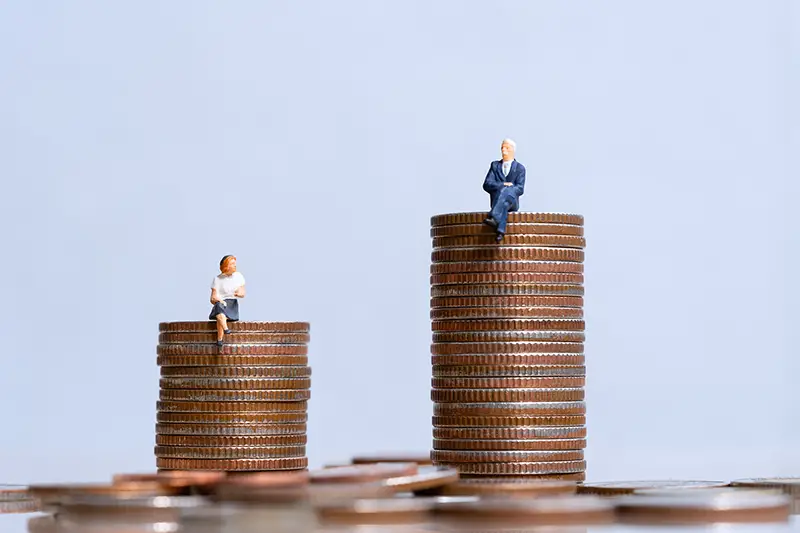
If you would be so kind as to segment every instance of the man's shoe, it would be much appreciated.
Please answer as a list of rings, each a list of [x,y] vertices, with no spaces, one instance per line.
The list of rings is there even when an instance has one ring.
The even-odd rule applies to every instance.
[[[498,233],[496,238],[496,242],[499,243],[503,240],[504,236],[504,233]]]
[[[490,226],[494,228],[497,228],[498,224],[492,217],[487,217],[487,218],[483,220],[483,223]]]

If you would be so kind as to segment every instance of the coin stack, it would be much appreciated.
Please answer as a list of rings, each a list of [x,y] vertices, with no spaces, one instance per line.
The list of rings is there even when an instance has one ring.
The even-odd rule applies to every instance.
[[[310,381],[311,369],[308,365],[309,324],[302,322],[229,322],[230,334],[226,334],[223,347],[217,347],[215,322],[167,322],[159,324],[158,363],[161,369],[160,400],[157,405],[156,446],[157,467],[161,470],[209,470],[242,471],[293,470],[307,468],[306,445],[307,402],[310,397]]]
[[[461,213],[432,216],[431,314],[433,335],[432,353],[433,445],[431,456],[434,464],[456,466],[463,477],[582,480],[585,476],[585,445],[583,279],[583,217],[578,215],[535,213],[510,213],[506,236],[498,245],[493,227],[483,224],[486,213]]]

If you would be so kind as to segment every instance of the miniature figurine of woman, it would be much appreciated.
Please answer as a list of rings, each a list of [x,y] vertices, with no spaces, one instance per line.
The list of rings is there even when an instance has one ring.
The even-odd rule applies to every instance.
[[[225,255],[220,262],[220,273],[212,280],[210,301],[213,307],[208,319],[216,320],[217,334],[217,345],[222,347],[224,335],[232,333],[227,324],[228,320],[234,322],[239,320],[238,298],[245,298],[245,277],[236,270],[236,257],[232,255]]]

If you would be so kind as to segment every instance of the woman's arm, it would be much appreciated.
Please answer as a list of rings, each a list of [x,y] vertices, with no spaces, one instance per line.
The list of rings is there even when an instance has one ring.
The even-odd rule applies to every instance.
[[[217,302],[221,301],[218,296],[217,292],[215,288],[212,288],[211,290],[210,303],[213,305]]]
[[[241,286],[237,288],[234,292],[234,296],[241,298],[244,298],[246,294],[245,286],[241,284]]]

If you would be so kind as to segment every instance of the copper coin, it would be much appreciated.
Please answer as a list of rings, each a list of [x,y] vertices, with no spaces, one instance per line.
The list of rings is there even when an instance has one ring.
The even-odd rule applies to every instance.
[[[490,446],[495,440],[502,441],[498,446],[503,446],[502,442],[507,442],[509,447],[516,442],[538,441],[551,439],[560,440],[584,440],[586,436],[586,427],[581,425],[571,426],[539,427],[533,424],[529,427],[437,427],[433,428],[434,446],[435,448],[437,440],[475,442],[475,446],[482,445]],[[574,417],[579,419],[585,421],[585,417]]]
[[[583,296],[585,291],[582,285],[568,284],[496,284],[468,285],[436,285],[431,287],[430,294],[432,298],[461,297],[487,297],[510,296]]]
[[[583,298],[579,296],[480,296],[473,297],[465,296],[463,297],[441,297],[431,298],[430,305],[432,309],[445,308],[468,308],[475,307],[479,308],[510,307],[550,307],[583,308]]]
[[[29,513],[41,511],[41,505],[39,500],[30,492],[26,486],[0,484],[0,514],[21,513]]]
[[[165,485],[159,482],[149,481],[126,481],[112,484],[108,483],[51,484],[38,484],[30,486],[28,490],[32,496],[40,501],[43,510],[47,510],[59,505],[67,499],[77,495],[112,495],[129,497],[140,496],[162,496],[177,495],[183,493],[183,487]]]
[[[742,488],[738,490],[724,489],[715,489],[680,491],[671,490],[659,495],[639,495],[622,497],[614,501],[621,522],[637,524],[689,524],[722,522],[729,523],[784,522],[789,520],[791,499],[784,494]]]
[[[437,389],[550,389],[554,388],[567,389],[585,387],[585,377],[527,377],[448,377],[433,377],[431,385]],[[579,400],[583,398],[572,398]]]
[[[172,470],[214,470],[239,471],[296,470],[307,468],[308,460],[304,456],[294,458],[262,459],[187,459],[157,458],[157,467]]]
[[[288,423],[292,424],[305,423],[308,417],[307,413],[303,412],[283,412],[261,413],[191,413],[169,412],[157,412],[157,422],[164,423],[198,424],[202,423],[207,424],[261,424]]]
[[[530,439],[508,440],[482,439],[434,439],[433,446],[434,450],[494,451],[522,451],[575,450],[586,448],[586,439],[554,439]]]
[[[561,376],[566,377],[585,376],[585,365],[541,365],[537,366],[525,365],[465,366],[433,365],[433,377],[440,377],[546,377]]]
[[[509,422],[518,418],[523,422],[525,418],[547,415],[585,415],[585,403],[581,401],[513,401],[497,402],[438,403],[434,404],[434,416],[456,416],[468,418],[477,417],[498,417]],[[577,424],[551,424],[555,425],[579,425]],[[501,424],[515,426],[521,424]],[[469,426],[472,424],[458,424],[464,426]]]
[[[273,333],[251,332],[236,332],[225,337],[229,344],[304,344],[310,342],[310,335],[305,333]],[[216,332],[181,333],[166,333],[159,333],[158,340],[159,344],[216,344],[217,340],[217,336]]]
[[[584,216],[575,214],[549,213],[512,212],[508,214],[507,222],[512,225],[519,223],[529,224],[534,223],[558,224],[582,226],[584,223]],[[431,226],[438,226],[468,224],[481,224],[487,216],[487,211],[481,212],[471,212],[447,214],[436,215],[431,217]]]
[[[582,354],[558,353],[499,354],[488,354],[467,354],[445,355],[432,355],[431,360],[433,366],[463,366],[467,365],[484,366],[498,366],[502,365],[515,366],[569,365],[583,365],[586,357]]]
[[[222,358],[226,356],[272,356],[264,359],[266,364],[282,364],[274,361],[278,360],[277,356],[305,356],[309,353],[307,344],[291,345],[265,344],[236,344],[228,343],[221,346],[205,344],[174,344],[157,346],[157,355],[164,356],[212,356],[212,364],[223,364],[227,365],[238,364],[232,359]],[[283,359],[289,362],[285,364],[302,364],[299,359]],[[254,361],[246,363],[251,365],[260,364]],[[178,363],[186,366],[191,363]]]
[[[523,234],[507,234],[501,244],[505,246],[534,247],[581,249],[586,248],[586,239],[580,236],[565,235]],[[497,247],[496,234],[482,234],[480,235],[450,236],[436,237],[432,238],[432,245],[435,250],[470,248],[489,246]]]
[[[183,389],[162,389],[159,394],[162,401],[216,402],[295,402],[310,400],[310,389],[288,390],[206,390]]]
[[[308,389],[311,384],[310,378],[257,378],[249,379],[227,378],[206,378],[197,377],[193,378],[160,378],[160,385],[161,389],[194,389],[217,390],[263,390]]]
[[[256,459],[302,457],[306,454],[306,446],[280,446],[258,447],[249,446],[229,447],[200,447],[178,446],[156,446],[154,452],[157,457],[181,458],[190,459]]]
[[[161,377],[196,377],[219,378],[274,378],[307,377],[311,375],[311,368],[303,365],[259,366],[228,366],[215,365],[206,367],[194,366],[172,366],[161,368]]]
[[[477,430],[488,429],[485,438],[490,438],[488,430],[493,432],[502,428],[529,428],[543,426],[572,426],[585,424],[585,415],[571,414],[550,416],[546,413],[542,413],[538,416],[488,415],[474,415],[458,414],[463,411],[452,411],[456,414],[433,415],[432,421],[435,428],[473,428]],[[436,408],[446,404],[437,404],[434,412],[445,412]],[[487,409],[486,412],[495,412]],[[475,410],[480,413],[480,410]]]
[[[490,476],[478,474],[462,473],[460,475],[461,480],[487,480],[494,479],[509,482],[553,481],[570,481],[579,482],[585,480],[585,472],[581,472],[554,474],[526,474],[512,475]]]
[[[297,471],[265,472],[229,472],[224,480],[210,488],[209,495],[211,500],[219,502],[260,502],[280,504],[306,499],[309,482],[309,472],[304,470]]]
[[[251,332],[308,332],[311,325],[307,322],[267,322],[237,321],[235,322],[228,322],[228,328],[234,332],[244,331]],[[184,321],[182,322],[163,322],[159,323],[159,332],[216,332],[216,322],[212,321]]]
[[[242,424],[230,425],[201,423],[197,424],[180,424],[156,423],[156,433],[163,435],[186,435],[209,436],[262,436],[285,435],[305,435],[307,430],[306,424],[282,424],[272,423],[259,425],[253,424]]]
[[[582,226],[574,225],[539,223],[513,223],[507,224],[506,235],[563,235],[584,236],[584,229]],[[430,235],[432,238],[458,236],[487,235],[496,236],[496,230],[483,223],[476,224],[464,224],[444,226],[435,226],[431,228]]]
[[[308,406],[308,401],[290,402],[217,402],[159,401],[157,404],[157,410],[164,412],[205,413],[261,413],[284,412],[307,412]]]
[[[615,495],[633,494],[635,491],[645,489],[674,490],[703,489],[724,487],[727,483],[719,481],[679,480],[654,480],[632,481],[596,482],[584,483],[578,487],[578,492],[582,494]]]
[[[282,446],[305,445],[308,437],[304,434],[288,435],[244,436],[202,435],[198,436],[192,435],[168,435],[158,434],[156,437],[156,445],[171,446],[227,447],[246,446]]]
[[[528,462],[439,462],[434,459],[434,463],[444,465],[457,467],[461,474],[504,475],[541,474],[570,473],[583,472],[586,467],[585,461],[580,460],[572,461],[558,461],[548,462],[542,461]]]
[[[374,527],[378,529],[399,527],[404,532],[406,525],[421,524],[429,521],[433,502],[420,498],[375,498],[371,499],[349,499],[319,506],[316,511],[323,529],[331,528],[349,530],[349,527],[358,528],[367,528]],[[412,531],[418,531],[415,527]]]
[[[509,481],[498,478],[491,479],[463,479],[443,487],[437,492],[442,495],[455,496],[480,496],[484,497],[499,496],[510,496],[539,497],[547,495],[562,495],[575,494],[577,484],[573,481],[545,481],[541,480]]]
[[[507,307],[463,308],[453,307],[455,308],[435,308],[430,311],[430,319],[436,321],[483,319],[570,319],[582,319],[584,315],[582,308],[544,307]]]
[[[583,460],[584,456],[583,450],[511,451],[483,451],[461,450],[432,450],[431,455],[434,464],[465,463],[505,463],[510,462],[514,463],[531,462],[578,461]]]
[[[415,463],[419,465],[432,465],[429,453],[376,453],[378,454],[361,455],[353,457],[351,462],[355,464],[393,463]]]
[[[477,354],[518,354],[541,353],[583,353],[583,344],[576,342],[493,342],[477,343],[460,343],[432,344],[430,352],[434,355]]]
[[[307,356],[289,355],[291,356],[271,356],[267,355],[263,356],[203,355],[165,355],[157,357],[157,364],[162,367],[170,367],[175,366],[184,368],[193,366],[204,367],[215,365],[226,366],[244,366],[248,367],[259,366],[276,366],[280,365],[299,366],[305,366],[308,362]]]
[[[578,401],[583,400],[585,393],[582,389],[577,388],[571,389],[564,389],[555,388],[551,389],[436,389],[431,391],[431,401],[442,403],[452,403],[527,402],[540,402],[545,403]]]
[[[776,477],[772,478],[758,478],[738,479],[730,482],[730,486],[737,487],[743,487],[767,489],[771,488],[775,489],[779,489],[788,494],[795,495],[800,495],[800,478],[796,477]]]
[[[583,274],[569,273],[522,273],[462,273],[431,275],[430,282],[432,286],[490,285],[508,285],[521,284],[525,285],[536,284],[558,284],[581,285],[585,282]]]
[[[431,275],[448,274],[483,273],[495,274],[516,273],[575,273],[580,274],[584,272],[584,265],[580,263],[559,261],[461,261],[463,262],[433,263],[430,268]]]
[[[478,343],[501,342],[576,342],[581,343],[585,341],[585,334],[581,331],[524,331],[492,332],[479,331],[475,332],[436,332],[432,334],[432,341],[435,343]]]
[[[371,464],[358,464],[311,470],[310,479],[312,483],[359,483],[412,475],[418,473],[419,467],[417,463],[375,463]]]
[[[383,484],[390,487],[396,492],[416,492],[436,489],[454,482],[459,479],[459,472],[455,468],[426,465],[419,468],[417,473],[411,475],[394,477],[383,480]]]
[[[507,234],[502,242],[502,246],[540,247],[584,249],[586,245],[586,241],[584,237],[565,235],[541,235]],[[496,235],[490,234],[480,235],[434,237],[432,244],[434,249],[454,249],[487,246],[497,246]]]
[[[436,514],[443,520],[468,523],[471,528],[480,528],[484,525],[483,530],[501,529],[505,531],[513,525],[527,529],[532,523],[540,528],[544,526],[587,525],[612,524],[615,518],[614,506],[608,501],[588,496],[557,495],[552,497],[524,498],[482,498],[476,502],[446,502],[437,506]]]
[[[579,249],[535,247],[513,247],[501,245],[492,246],[434,250],[431,254],[431,261],[435,263],[446,262],[491,261],[570,261],[580,263],[584,262],[585,252]]]
[[[115,474],[112,479],[112,484],[122,484],[132,482],[153,482],[173,487],[179,487],[186,488],[194,486],[203,486],[215,483],[224,478],[225,474],[218,471],[170,471],[168,472]]]
[[[557,319],[538,320],[502,319],[487,319],[485,320],[441,320],[432,322],[432,331],[439,332],[471,332],[486,331],[490,332],[503,331],[585,331],[585,321],[581,320]]]

